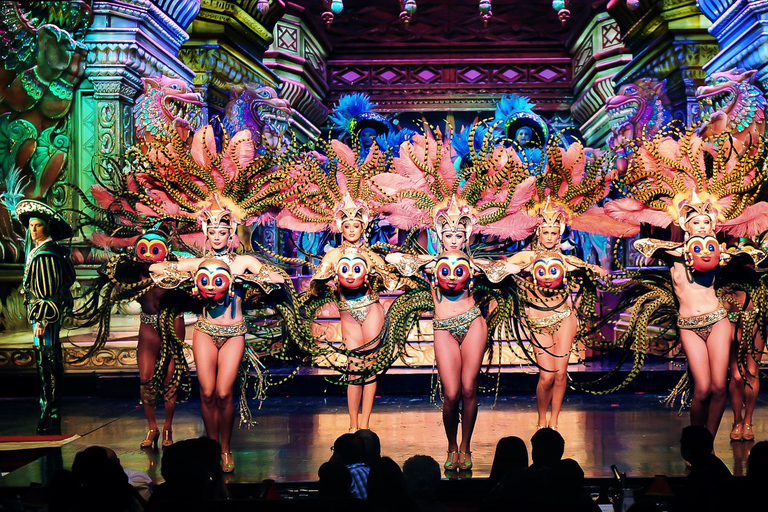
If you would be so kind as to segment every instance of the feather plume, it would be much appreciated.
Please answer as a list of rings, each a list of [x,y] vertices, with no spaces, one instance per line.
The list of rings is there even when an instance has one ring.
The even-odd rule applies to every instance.
[[[190,149],[191,156],[200,167],[207,168],[210,166],[212,160],[218,156],[213,130],[210,125],[206,125],[195,133]]]
[[[597,207],[591,207],[581,214],[574,217],[571,221],[571,225],[572,229],[583,232],[607,236],[621,237],[634,236],[639,232],[639,225],[635,224],[629,224],[613,219],[606,214],[603,208]]]
[[[532,235],[538,225],[538,219],[530,215],[526,212],[517,212],[519,213],[509,214],[499,221],[485,225],[478,226],[477,229],[480,233],[503,240],[522,240]]]
[[[254,158],[255,149],[251,134],[247,129],[239,132],[230,140],[223,158],[221,166],[224,173],[228,180],[232,181],[237,179],[238,175],[238,169],[245,169]]]
[[[758,235],[768,230],[768,203],[764,202],[759,202],[744,209],[743,213],[739,216],[733,219],[721,222],[717,225],[718,229],[737,237],[750,237]]]
[[[631,198],[624,198],[616,200],[608,201],[604,207],[605,211],[609,217],[617,221],[631,225],[634,224],[639,226],[640,223],[644,222],[654,226],[663,227],[669,226],[673,220],[665,211],[654,210]]]

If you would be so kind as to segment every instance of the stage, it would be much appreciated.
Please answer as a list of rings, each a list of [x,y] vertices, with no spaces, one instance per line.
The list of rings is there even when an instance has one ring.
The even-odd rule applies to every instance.
[[[622,393],[601,397],[569,392],[561,415],[560,430],[566,441],[565,454],[580,463],[587,477],[610,477],[612,463],[632,477],[683,476],[686,468],[679,453],[680,430],[688,424],[688,415],[664,407],[660,402],[662,393]],[[251,402],[256,424],[250,429],[234,429],[233,443],[236,472],[225,477],[229,483],[249,483],[271,478],[279,482],[317,480],[317,468],[331,457],[330,449],[336,437],[346,432],[348,422],[345,398],[338,394],[322,396],[284,396],[275,391],[261,406]],[[145,472],[156,482],[161,481],[160,468],[161,453],[138,449],[147,429],[142,411],[135,400],[119,398],[65,397],[62,434],[80,434],[80,438],[4,476],[0,481],[2,487],[26,487],[37,482],[45,485],[55,469],[70,467],[77,452],[90,445],[105,445],[116,451],[124,467]],[[381,438],[382,453],[400,464],[414,454],[428,454],[442,463],[446,450],[440,412],[426,394],[384,395],[377,399],[371,427]],[[458,478],[484,478],[489,475],[496,443],[501,436],[516,435],[529,442],[536,423],[535,400],[532,391],[519,394],[501,394],[493,408],[493,395],[481,395],[479,414],[472,445],[475,468],[471,473],[459,473]],[[36,400],[24,397],[0,399],[0,435],[21,435],[34,433],[38,410]],[[735,475],[744,475],[749,450],[754,442],[729,443],[730,409],[727,409],[715,443],[715,451]],[[204,435],[198,398],[178,406],[174,426],[175,441]],[[768,405],[764,397],[759,400],[754,420],[756,441],[765,440],[768,421]],[[443,478],[457,478],[455,472]]]

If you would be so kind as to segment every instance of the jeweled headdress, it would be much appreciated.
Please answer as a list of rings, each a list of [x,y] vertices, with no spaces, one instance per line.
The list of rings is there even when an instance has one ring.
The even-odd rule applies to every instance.
[[[538,217],[540,221],[537,232],[543,227],[555,227],[559,228],[561,236],[563,234],[567,223],[566,213],[563,207],[559,206],[555,207],[552,202],[551,197],[547,196],[545,204],[534,209],[534,213]]]
[[[706,194],[706,199],[702,200],[695,189],[691,192],[690,198],[684,197],[685,198],[676,197],[677,201],[674,202],[677,206],[678,223],[683,230],[687,232],[686,224],[693,218],[700,215],[704,215],[710,218],[713,231],[716,223],[719,212],[715,205],[717,199]]]
[[[471,207],[465,204],[460,205],[454,194],[446,207],[436,209],[434,215],[434,225],[439,239],[442,240],[443,233],[448,232],[452,232],[456,233],[463,232],[465,235],[465,240],[468,242],[472,233],[474,224],[477,223],[477,217],[472,211]]]
[[[365,230],[370,220],[369,208],[361,201],[355,201],[348,192],[344,195],[344,200],[340,203],[336,209],[335,214],[336,227],[340,232],[344,222],[350,220],[355,220],[360,221],[363,225],[363,230]]]

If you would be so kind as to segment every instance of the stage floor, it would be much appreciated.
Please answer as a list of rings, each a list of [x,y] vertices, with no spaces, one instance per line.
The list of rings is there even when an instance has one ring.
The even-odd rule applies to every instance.
[[[580,463],[587,477],[609,477],[612,463],[631,476],[685,475],[678,443],[681,429],[688,424],[687,412],[682,416],[660,404],[660,394],[626,393],[601,397],[570,392],[560,418],[560,430],[566,441],[565,456],[574,458]],[[287,481],[317,480],[317,468],[331,456],[330,448],[336,437],[347,431],[348,421],[344,396],[271,396],[259,410],[253,405],[254,417],[259,423],[250,429],[234,430],[233,443],[236,472],[226,478],[231,482],[259,482],[265,478]],[[59,467],[70,468],[76,452],[90,445],[105,445],[116,451],[124,467],[146,472],[156,481],[160,481],[160,454],[138,449],[147,429],[141,408],[129,400],[67,397],[64,404],[63,434],[81,434],[81,438],[4,476],[0,481],[1,486],[26,486],[33,482],[45,484],[53,471]],[[377,399],[371,427],[381,438],[383,453],[401,464],[413,454],[428,454],[442,463],[446,449],[439,410],[423,395],[383,396]],[[485,477],[489,474],[496,442],[503,436],[516,435],[529,442],[536,423],[535,400],[532,395],[500,395],[495,408],[491,408],[493,397],[483,394],[472,446],[475,465],[471,477]],[[32,398],[0,400],[0,435],[23,435],[33,433],[36,424],[37,404]],[[748,451],[754,443],[729,443],[731,414],[728,408],[716,441],[716,452],[736,475],[745,474]],[[203,435],[198,399],[178,406],[174,428],[175,441]],[[762,395],[755,416],[755,433],[758,441],[768,439],[768,404]]]

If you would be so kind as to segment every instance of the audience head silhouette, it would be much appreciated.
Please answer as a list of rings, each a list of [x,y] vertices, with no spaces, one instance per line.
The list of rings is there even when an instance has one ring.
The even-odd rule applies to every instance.
[[[535,433],[531,438],[532,452],[532,460],[534,464],[550,466],[561,459],[563,455],[565,443],[563,438],[560,433],[550,428],[542,428]]]
[[[365,462],[365,448],[362,439],[355,434],[347,433],[338,437],[335,442],[333,448],[334,453],[331,459],[342,463],[346,465]]]

